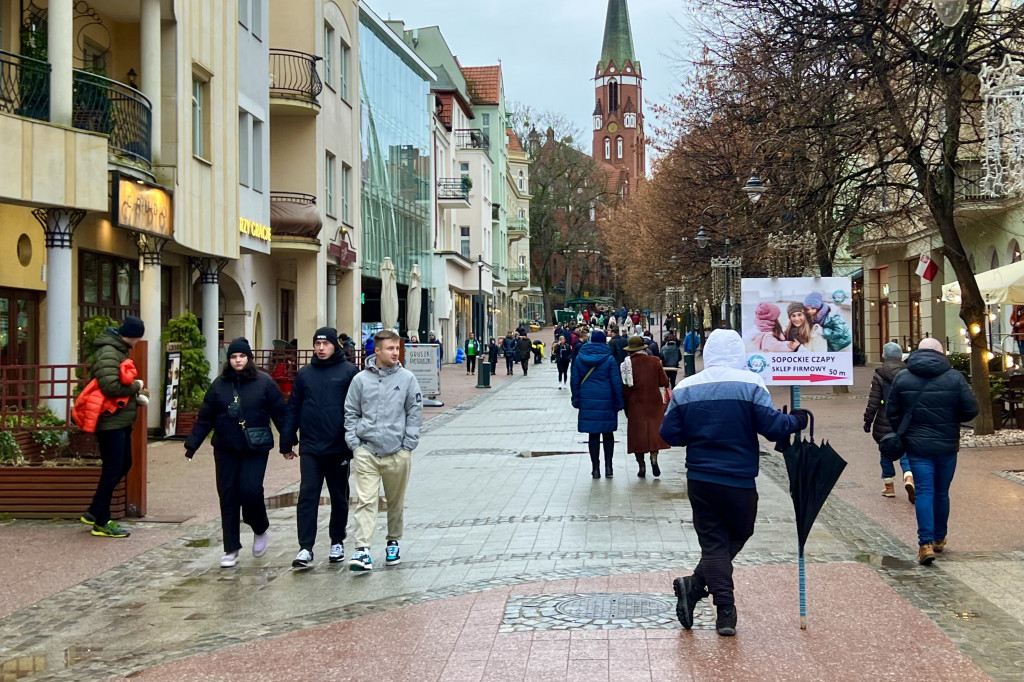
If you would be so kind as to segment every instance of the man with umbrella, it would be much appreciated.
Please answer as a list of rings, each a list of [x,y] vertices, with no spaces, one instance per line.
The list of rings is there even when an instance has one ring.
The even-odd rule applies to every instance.
[[[732,561],[753,533],[758,499],[755,483],[759,470],[758,433],[775,442],[807,427],[808,415],[801,409],[787,415],[775,409],[762,378],[746,368],[746,352],[741,337],[733,330],[718,329],[710,333],[704,348],[705,369],[677,384],[660,429],[660,435],[669,445],[686,447],[687,485],[695,529],[701,548],[701,558],[692,575],[676,579],[672,585],[677,598],[677,615],[684,628],[691,629],[695,604],[710,593],[717,610],[716,629],[720,635],[731,636],[736,632],[737,615],[733,592]]]

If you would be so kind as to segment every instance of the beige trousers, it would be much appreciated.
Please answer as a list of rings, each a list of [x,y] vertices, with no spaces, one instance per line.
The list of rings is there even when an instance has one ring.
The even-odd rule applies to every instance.
[[[353,453],[353,463],[354,481],[358,502],[354,513],[355,523],[355,547],[370,547],[378,509],[378,495],[382,482],[387,503],[387,517],[388,525],[387,540],[400,540],[403,532],[404,499],[411,467],[411,452],[402,449],[392,455],[377,457],[364,447],[358,447]]]

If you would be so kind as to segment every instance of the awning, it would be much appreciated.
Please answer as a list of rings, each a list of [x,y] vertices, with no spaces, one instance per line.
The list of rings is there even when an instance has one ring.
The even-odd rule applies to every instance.
[[[975,278],[985,304],[1003,304],[1024,305],[1024,261],[1019,261],[975,275]],[[958,282],[942,286],[942,297],[945,302],[957,304],[960,302],[961,290]]]

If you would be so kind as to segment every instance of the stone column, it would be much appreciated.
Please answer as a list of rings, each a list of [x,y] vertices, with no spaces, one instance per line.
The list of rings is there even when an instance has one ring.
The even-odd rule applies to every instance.
[[[77,337],[77,325],[73,326],[72,277],[73,233],[85,216],[84,210],[57,208],[33,210],[33,215],[44,229],[47,265],[46,274],[46,364],[55,365],[69,365],[73,363],[72,348]],[[67,419],[66,402],[60,398],[48,402],[51,409],[62,419]],[[68,377],[65,371],[56,371],[52,377],[55,381],[66,381]],[[57,394],[62,393],[64,389],[57,389]]]
[[[140,234],[133,234],[129,236],[135,243],[140,257],[140,316],[146,326],[147,352],[147,375],[144,380],[151,393],[151,402],[147,414],[147,427],[155,429],[160,427],[163,410],[163,388],[164,384],[163,363],[163,345],[160,340],[162,329],[161,310],[162,286],[161,273],[162,255],[167,239]]]
[[[47,11],[47,59],[51,66],[50,81],[50,123],[71,127],[72,121],[73,63],[73,49],[74,45],[73,32],[73,0],[50,0]]]
[[[200,280],[202,284],[202,332],[206,340],[205,355],[210,364],[210,380],[214,380],[219,372],[218,338],[219,334],[219,277],[220,273],[228,263],[227,259],[219,258],[191,258],[191,265],[198,271]]]
[[[141,5],[140,36],[140,47],[141,91],[152,103],[151,135],[152,162],[158,164],[161,156],[161,87],[161,31],[160,0],[142,0]]]
[[[327,276],[326,325],[338,329],[337,312],[338,290],[339,271],[337,267],[329,264],[327,267]]]
[[[901,258],[889,263],[889,275],[888,279],[890,307],[889,320],[889,338],[897,341],[901,346],[905,346],[906,340],[910,338],[912,330],[910,325],[912,303],[910,299],[911,287],[910,278],[918,276],[910,266],[910,261],[903,259],[900,253]]]

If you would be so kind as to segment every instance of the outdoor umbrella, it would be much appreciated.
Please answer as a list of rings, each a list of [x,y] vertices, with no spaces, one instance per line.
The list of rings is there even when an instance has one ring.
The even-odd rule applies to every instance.
[[[420,335],[419,325],[421,314],[421,282],[422,278],[419,265],[414,263],[410,272],[409,286],[407,297],[407,316],[406,323],[408,334],[411,336],[415,335],[418,339]]]
[[[395,268],[390,257],[385,257],[380,267],[380,275],[382,284],[381,295],[381,321],[384,329],[394,330],[398,322],[398,295]]]
[[[981,294],[986,305],[1007,304],[1024,304],[1024,262],[1016,262],[975,275],[975,279]],[[961,295],[961,289],[958,281],[942,286],[943,299],[948,303],[958,303]]]
[[[810,427],[810,439],[801,439],[789,446],[783,453],[790,482],[790,493],[793,501],[798,535],[798,554],[800,621],[800,629],[806,629],[806,592],[804,547],[812,526],[819,512],[847,464],[827,442],[817,445],[814,441],[813,416],[808,412]]]

